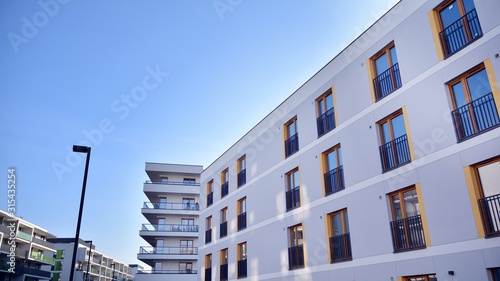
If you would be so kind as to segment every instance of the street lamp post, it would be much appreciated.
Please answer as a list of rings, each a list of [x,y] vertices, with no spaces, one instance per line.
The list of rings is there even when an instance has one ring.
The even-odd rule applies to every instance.
[[[86,162],[83,183],[82,187],[82,191],[80,204],[78,218],[75,238],[74,245],[72,261],[70,273],[70,281],[74,281],[74,274],[75,268],[76,258],[79,242],[79,238],[81,221],[84,203],[85,194],[89,163],[91,151],[91,147],[75,145],[73,147],[73,152],[83,153],[87,153]]]

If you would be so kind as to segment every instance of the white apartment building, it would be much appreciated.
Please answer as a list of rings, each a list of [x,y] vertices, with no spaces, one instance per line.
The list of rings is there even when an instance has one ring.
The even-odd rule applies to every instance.
[[[197,280],[197,270],[198,246],[200,177],[203,167],[196,165],[164,164],[157,163],[146,163],[145,170],[149,178],[144,184],[143,189],[148,201],[143,204],[142,213],[147,221],[140,230],[140,236],[147,242],[146,246],[141,246],[137,258],[151,267],[151,270],[142,270],[136,276],[136,281],[166,281],[170,280],[181,281]]]
[[[201,175],[200,219],[199,280],[246,280],[419,281],[453,280],[500,281],[500,89],[500,1],[484,0],[402,0],[392,8],[203,171]]]
[[[96,250],[91,241],[85,241],[80,239],[77,252],[75,266],[75,271],[73,277],[75,281],[133,281],[134,277],[128,264],[124,263],[101,252]],[[55,248],[57,251],[55,255],[55,260],[53,270],[52,281],[65,281],[69,280],[73,254],[75,238],[53,238],[48,240],[55,244]]]
[[[1,243],[0,252],[0,280],[5,281],[27,281],[50,280],[51,276],[51,268],[54,264],[55,245],[46,240],[56,236],[51,234],[45,229],[29,222],[19,217],[11,215],[11,214],[0,209],[0,239]]]

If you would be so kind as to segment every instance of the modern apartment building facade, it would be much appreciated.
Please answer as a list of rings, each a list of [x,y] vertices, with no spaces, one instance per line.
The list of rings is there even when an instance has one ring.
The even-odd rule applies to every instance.
[[[142,270],[136,276],[137,281],[161,281],[173,280],[180,281],[197,280],[198,235],[199,225],[198,219],[199,213],[200,175],[203,170],[202,166],[192,165],[146,163],[145,169],[149,179],[144,184],[143,189],[148,201],[143,204],[142,213],[148,222],[143,224],[139,233],[148,245],[140,247],[137,258],[151,267],[151,270]]]
[[[488,0],[422,1],[403,0],[399,2],[208,167],[201,174],[200,219],[199,280],[336,280],[340,281],[367,280],[375,281],[500,280],[500,92],[498,84],[500,80],[500,2]]]

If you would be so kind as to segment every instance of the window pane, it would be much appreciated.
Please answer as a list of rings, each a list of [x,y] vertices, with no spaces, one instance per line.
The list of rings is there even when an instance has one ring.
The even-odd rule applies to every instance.
[[[446,28],[460,18],[460,13],[459,8],[455,0],[447,6],[440,11],[440,16],[443,28],[445,29]]]
[[[465,105],[467,103],[468,103],[466,99],[462,84],[460,81],[459,83],[457,83],[452,86],[453,96],[455,102],[456,108],[458,108]]]
[[[381,124],[382,135],[383,139],[382,141],[384,144],[390,142],[391,140],[389,128],[388,126],[388,122],[384,122],[386,123]]]
[[[405,127],[403,114],[401,114],[392,119],[392,124],[393,128],[394,138],[395,139],[402,136],[406,134],[406,130]]]
[[[333,99],[332,94],[328,94],[330,95],[327,95],[325,99],[326,101],[326,110],[328,110],[332,108],[333,108]]]
[[[294,135],[295,135],[296,131],[295,124],[295,122],[294,122],[288,125],[288,137],[290,137]]]
[[[412,189],[403,193],[406,215],[406,217],[410,217],[415,216],[420,214],[419,210],[418,199],[416,191],[416,189]]]
[[[402,215],[400,197],[399,195],[395,195],[391,197],[393,212],[394,218],[395,220],[399,220],[403,218]]]
[[[390,50],[391,59],[392,65],[396,65],[394,64],[398,63],[398,61],[396,53],[396,48],[394,47],[393,46]]]
[[[320,101],[319,99],[319,105],[318,105],[319,107],[320,115],[324,114],[326,112],[325,107],[325,102],[322,98]]]
[[[339,166],[343,165],[342,162],[343,164],[342,157],[341,148],[340,146],[337,150],[338,152],[338,160],[339,158],[338,164]]]
[[[343,234],[343,230],[341,213],[339,213],[332,216],[332,232],[333,236],[335,236]]]
[[[466,12],[467,13],[474,9],[475,8],[474,5],[473,0],[463,0],[464,7]]]
[[[333,151],[327,154],[327,159],[328,171],[330,171],[336,168],[337,166],[337,158],[336,151]]]
[[[477,168],[478,172],[482,189],[483,189],[483,193],[484,197],[500,194],[500,162],[496,162]]]
[[[299,175],[299,171],[298,170],[294,172],[293,175],[293,188],[298,187],[299,187],[300,183]]]
[[[375,64],[377,76],[378,76],[388,69],[389,67],[388,63],[388,59],[386,53],[385,53],[379,57],[375,60]]]
[[[479,98],[492,92],[487,76],[486,70],[482,68],[482,70],[467,78],[467,82],[469,90],[471,97],[471,101],[475,100]]]
[[[345,233],[349,233],[350,232],[349,229],[348,214],[346,210],[344,213],[345,226],[346,230],[345,228]]]

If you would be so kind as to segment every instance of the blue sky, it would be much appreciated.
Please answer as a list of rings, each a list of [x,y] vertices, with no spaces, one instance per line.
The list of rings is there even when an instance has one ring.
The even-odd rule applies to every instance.
[[[121,1],[42,0],[38,1],[0,1],[0,14],[0,169],[5,184],[0,184],[0,209],[7,210],[7,177],[9,168],[16,168],[16,214],[45,228],[59,237],[74,237],[84,169],[84,155],[71,152],[72,144],[91,145],[92,152],[80,238],[94,241],[99,250],[124,262],[137,263],[136,255],[140,247],[147,244],[138,235],[141,224],[147,222],[139,212],[146,198],[142,192],[143,183],[146,179],[145,162],[197,164],[207,166],[313,75],[394,4],[395,0],[317,1],[210,0],[206,1],[181,0]]]

